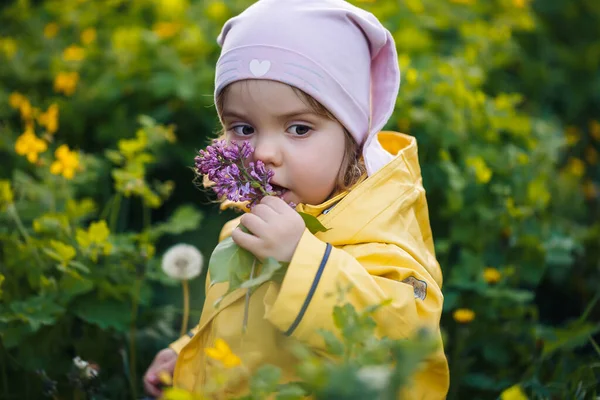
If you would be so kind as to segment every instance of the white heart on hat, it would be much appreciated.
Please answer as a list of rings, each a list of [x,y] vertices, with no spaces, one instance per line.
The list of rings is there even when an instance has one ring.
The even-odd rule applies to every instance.
[[[254,59],[250,61],[249,67],[250,71],[255,77],[259,77],[263,76],[269,71],[271,66],[271,61],[267,60],[260,61],[256,59]]]

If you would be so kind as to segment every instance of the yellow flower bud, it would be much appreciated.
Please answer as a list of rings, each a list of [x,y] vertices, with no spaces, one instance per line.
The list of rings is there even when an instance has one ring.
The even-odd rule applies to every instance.
[[[454,320],[457,322],[464,324],[469,323],[473,321],[475,317],[475,312],[469,309],[462,308],[454,311],[453,316]]]

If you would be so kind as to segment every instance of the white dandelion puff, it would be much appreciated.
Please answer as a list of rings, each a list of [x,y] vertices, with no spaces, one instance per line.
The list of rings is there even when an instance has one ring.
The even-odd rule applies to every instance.
[[[85,369],[89,364],[88,362],[83,360],[78,356],[73,359],[73,362],[76,367],[81,370]]]
[[[188,280],[197,277],[202,272],[203,257],[199,250],[194,246],[185,244],[179,244],[172,247],[163,255],[162,262],[162,268],[165,273],[172,278],[180,280]]]

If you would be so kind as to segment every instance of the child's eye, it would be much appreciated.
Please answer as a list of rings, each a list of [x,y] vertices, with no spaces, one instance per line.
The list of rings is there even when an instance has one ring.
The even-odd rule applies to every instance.
[[[309,126],[303,125],[293,125],[289,127],[287,131],[292,134],[298,136],[302,136],[306,135],[312,130]]]
[[[247,136],[251,135],[256,132],[255,131],[253,127],[249,125],[237,125],[232,128],[232,129],[235,133],[236,134],[240,136]]]

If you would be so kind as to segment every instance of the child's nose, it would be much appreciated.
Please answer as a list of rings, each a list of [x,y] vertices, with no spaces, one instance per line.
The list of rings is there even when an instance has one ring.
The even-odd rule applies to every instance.
[[[263,161],[267,167],[272,166],[279,166],[281,163],[281,152],[279,147],[274,138],[270,137],[258,137],[254,144],[255,150],[254,155],[254,159]]]

